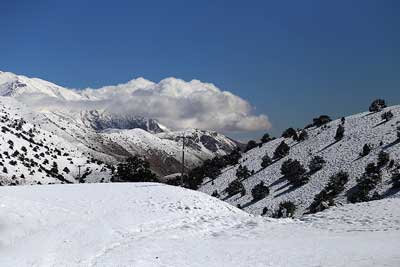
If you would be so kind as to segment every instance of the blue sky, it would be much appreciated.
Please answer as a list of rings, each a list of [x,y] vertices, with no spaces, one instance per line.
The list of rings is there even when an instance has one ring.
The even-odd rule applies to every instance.
[[[1,1],[0,70],[42,78],[64,86],[76,88],[97,87],[125,82],[138,76],[155,81],[171,76],[187,80],[196,79],[213,83],[221,89],[230,91],[250,102],[255,108],[255,114],[267,114],[273,126],[270,132],[276,135],[289,126],[302,127],[318,115],[322,113],[337,117],[366,110],[372,99],[379,97],[385,98],[390,104],[400,104],[400,1],[390,0],[336,1],[103,1]],[[261,132],[235,134],[242,139],[259,136]]]

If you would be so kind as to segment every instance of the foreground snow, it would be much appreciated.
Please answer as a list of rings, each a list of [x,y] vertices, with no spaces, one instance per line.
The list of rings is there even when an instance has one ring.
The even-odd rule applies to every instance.
[[[275,220],[250,215],[227,204],[202,193],[154,183],[138,183],[134,184],[95,184],[7,187],[0,187],[0,266],[400,266],[400,199],[390,199],[334,208],[322,213],[304,217],[300,220]]]

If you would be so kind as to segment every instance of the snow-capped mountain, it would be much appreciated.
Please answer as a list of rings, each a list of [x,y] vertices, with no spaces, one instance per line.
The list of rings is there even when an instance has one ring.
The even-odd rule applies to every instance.
[[[201,186],[200,190],[209,194],[217,191],[221,198],[236,206],[240,205],[244,210],[254,214],[263,214],[270,215],[277,210],[280,203],[291,200],[296,206],[296,215],[299,216],[307,212],[316,195],[322,191],[327,185],[330,177],[341,171],[347,172],[349,176],[342,192],[333,198],[336,205],[348,202],[348,198],[357,188],[357,184],[362,178],[368,163],[377,163],[379,153],[383,151],[389,154],[389,161],[380,171],[382,179],[377,182],[376,187],[369,192],[370,197],[375,194],[379,198],[400,196],[399,190],[392,189],[392,173],[400,170],[400,140],[397,135],[400,124],[400,106],[392,106],[375,113],[366,112],[341,119],[332,121],[321,127],[314,126],[307,129],[308,139],[301,141],[296,141],[291,138],[278,138],[264,144],[260,147],[256,147],[243,154],[239,164],[225,168],[222,172],[214,181],[208,180]],[[301,186],[293,186],[281,173],[282,163],[289,159],[298,160],[309,173],[309,181]],[[243,195],[239,193],[229,197],[225,190],[231,182],[237,179],[236,173],[240,165],[245,166],[255,173],[242,181],[245,191]],[[288,155],[281,159],[275,160],[265,168],[261,167],[262,159],[266,154],[273,160],[274,151],[283,140],[290,148]],[[261,182],[269,188],[269,195],[258,201],[253,200],[252,189]],[[309,163],[316,156],[322,157],[326,162],[322,169],[315,172],[309,172]],[[344,137],[337,141],[334,137],[340,124],[344,127]],[[361,156],[362,149],[367,143],[371,149],[369,154]],[[383,120],[382,115],[389,111],[394,115],[389,121]]]
[[[236,148],[237,144],[232,140],[222,135],[212,131],[188,130],[184,132],[171,130],[154,119],[136,115],[128,112],[115,112],[106,108],[97,106],[98,100],[103,101],[112,95],[112,90],[122,90],[124,94],[129,94],[139,86],[143,89],[148,83],[143,79],[137,79],[129,83],[129,90],[124,87],[119,88],[88,89],[81,91],[68,89],[40,79],[17,75],[7,72],[0,72],[0,104],[14,116],[24,119],[38,129],[49,132],[70,146],[74,146],[76,150],[86,155],[113,165],[131,155],[143,156],[150,162],[152,170],[161,176],[166,175],[180,171],[182,142],[181,136],[185,133],[186,151],[185,167],[189,169],[202,163],[206,159],[225,154]],[[46,143],[42,144],[51,146]]]
[[[217,199],[195,191],[153,183],[116,183],[112,184],[89,184],[46,186],[0,187],[1,249],[0,265],[4,267],[13,266],[194,266],[236,266],[240,267],[255,266],[391,266],[398,266],[399,260],[398,246],[400,239],[399,223],[400,219],[400,199],[388,199],[333,208],[327,211],[305,217],[300,220],[286,219],[279,220],[250,215]]]

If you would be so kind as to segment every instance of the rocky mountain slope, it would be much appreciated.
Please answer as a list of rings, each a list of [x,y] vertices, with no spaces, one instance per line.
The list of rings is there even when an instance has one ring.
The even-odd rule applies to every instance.
[[[300,220],[284,219],[279,220],[250,215],[217,199],[192,190],[152,183],[92,184],[45,186],[0,187],[1,256],[0,266],[244,266],[397,266],[400,260],[398,249],[400,238],[400,206],[399,199],[388,199],[340,207],[305,217]]]
[[[84,91],[77,91],[68,89],[37,78],[30,78],[6,72],[0,72],[0,101],[0,105],[6,110],[12,110],[13,115],[24,119],[38,129],[46,131],[74,147],[83,154],[109,164],[115,164],[129,156],[134,155],[142,156],[150,162],[152,170],[161,176],[181,171],[181,157],[182,137],[185,133],[186,154],[185,167],[189,169],[202,163],[206,159],[228,153],[237,147],[237,143],[230,139],[213,131],[187,130],[186,132],[172,131],[153,119],[128,113],[119,113],[104,109],[93,109],[93,101],[112,94],[111,90],[106,88],[97,90],[88,89]],[[76,109],[75,103],[80,103],[80,108]],[[82,106],[87,106],[87,109],[82,109]],[[46,141],[44,145],[51,146]]]
[[[314,126],[307,129],[308,139],[301,141],[296,141],[291,138],[280,138],[270,141],[243,154],[239,164],[225,168],[222,173],[214,180],[206,180],[199,190],[211,194],[216,194],[222,199],[236,206],[240,205],[244,210],[254,214],[265,214],[271,216],[279,207],[280,203],[291,200],[296,206],[295,216],[299,216],[308,211],[311,204],[314,200],[315,196],[325,188],[329,182],[330,177],[341,171],[348,172],[348,181],[344,186],[344,190],[332,198],[336,205],[347,203],[350,195],[361,188],[357,185],[362,179],[368,163],[377,163],[379,154],[383,151],[389,155],[390,159],[379,171],[381,179],[377,179],[375,184],[368,194],[369,198],[395,197],[400,195],[399,189],[392,189],[393,185],[391,178],[393,173],[399,172],[400,164],[400,142],[397,135],[397,129],[400,125],[400,106],[392,106],[375,113],[367,112],[347,117],[342,120],[334,120],[321,127]],[[281,173],[281,164],[289,159],[298,160],[308,173],[309,181],[303,185],[295,186]],[[244,187],[243,194],[228,195],[226,189],[231,182],[237,179],[237,171],[239,166],[246,167],[255,173],[241,181]],[[261,165],[262,159],[266,154],[272,159],[275,150],[283,141],[290,147],[289,153],[281,159],[272,160],[271,164],[264,168]],[[253,200],[252,189],[261,182],[269,188],[269,195],[259,200]],[[309,171],[309,162],[316,156],[322,157],[326,162],[323,168],[313,173]],[[340,124],[344,127],[344,137],[340,140],[335,140],[335,134]],[[382,120],[382,115],[390,110],[394,116],[388,121]],[[368,155],[360,156],[365,144],[369,144],[371,149]]]

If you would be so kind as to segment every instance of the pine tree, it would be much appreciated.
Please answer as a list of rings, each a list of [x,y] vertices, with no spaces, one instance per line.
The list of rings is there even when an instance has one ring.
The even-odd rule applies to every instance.
[[[393,118],[393,113],[390,111],[386,111],[388,112],[384,112],[381,116],[382,120],[383,120],[387,122]]]
[[[239,166],[236,172],[236,176],[239,180],[243,180],[249,177],[251,174],[247,167],[248,166],[244,166],[240,165]]]
[[[364,157],[365,156],[369,154],[371,150],[371,145],[367,144],[364,144],[362,152],[361,151],[360,156]]]
[[[272,160],[268,155],[268,153],[267,153],[262,157],[262,161],[261,166],[262,168],[266,168],[267,166],[271,165],[272,161]]]
[[[290,150],[290,148],[283,140],[274,152],[274,158],[276,159],[280,159],[288,155]]]
[[[382,150],[378,155],[378,160],[377,164],[378,168],[382,168],[383,167],[390,161],[390,157],[389,153],[386,152]]]
[[[281,174],[285,176],[292,185],[298,186],[302,185],[308,182],[309,177],[304,174],[306,174],[306,170],[305,169],[298,160],[295,160],[289,159],[284,162],[283,163],[281,167]]]
[[[385,100],[381,99],[377,99],[373,101],[370,106],[369,109],[370,112],[378,112],[384,109],[385,107],[386,109],[386,105]]]
[[[257,201],[262,199],[269,195],[269,191],[270,193],[268,186],[265,185],[263,181],[262,180],[259,184],[255,185],[253,189],[251,191],[254,201]]]
[[[345,128],[341,125],[339,125],[336,132],[335,139],[336,141],[340,141],[344,136]]]
[[[323,157],[317,155],[312,158],[309,164],[309,169],[311,173],[314,173],[322,169],[324,166],[326,162]]]

